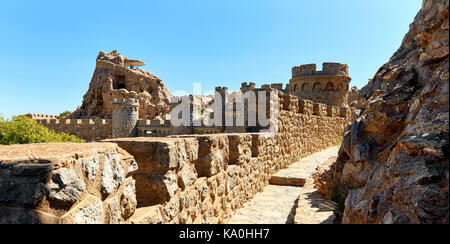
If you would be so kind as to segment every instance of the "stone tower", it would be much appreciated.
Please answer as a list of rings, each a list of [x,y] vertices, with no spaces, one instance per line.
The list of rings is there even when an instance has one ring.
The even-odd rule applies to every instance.
[[[298,66],[292,68],[292,78],[290,81],[290,90],[298,97],[302,99],[306,99],[325,104],[339,106],[345,106],[347,93],[349,89],[349,84],[351,79],[348,73],[348,65],[337,63],[323,63],[323,70],[321,71],[316,70],[316,64],[310,64]]]
[[[119,98],[114,98],[112,104],[112,137],[115,138],[132,137],[136,136],[136,125],[139,118],[139,103],[137,99],[131,98],[127,99]]]

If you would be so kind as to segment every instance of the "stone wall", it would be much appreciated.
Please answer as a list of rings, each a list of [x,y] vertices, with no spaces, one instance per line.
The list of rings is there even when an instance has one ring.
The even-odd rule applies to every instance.
[[[129,223],[226,223],[231,214],[249,200],[267,184],[272,174],[303,157],[336,144],[341,140],[341,135],[350,120],[340,117],[333,117],[302,114],[284,110],[280,112],[279,125],[279,132],[274,135],[266,133],[253,133],[175,136],[163,138],[124,138],[105,140],[109,142],[114,142],[134,156],[139,166],[139,170],[131,174],[136,181],[136,187],[138,207],[134,216],[130,218]]]
[[[56,115],[51,115],[37,114],[29,113],[24,115],[27,116],[27,117],[35,120],[42,119],[58,119],[58,116]]]
[[[154,119],[155,120],[142,119],[138,119],[138,103],[136,99],[124,99],[120,98],[114,99],[113,103],[115,107],[113,114],[113,120],[97,119],[53,119],[45,117],[45,119],[36,119],[37,122],[57,132],[63,132],[77,136],[89,142],[118,137],[166,137],[172,135],[203,134],[256,132],[264,130],[268,126],[261,126],[258,121],[256,126],[249,124],[249,117],[252,112],[258,118],[258,110],[259,102],[256,100],[256,107],[251,109],[246,100],[242,100],[238,97],[234,102],[234,112],[227,115],[228,112],[222,111],[222,117],[223,123],[229,115],[235,126],[194,126],[193,119],[190,126],[173,126],[170,120]],[[348,106],[341,107],[319,103],[304,99],[299,99],[293,94],[289,92],[283,92],[279,84],[273,84],[264,88],[252,88],[252,92],[265,92],[267,97],[265,107],[266,116],[273,117],[268,120],[272,120],[276,119],[273,112],[277,110],[308,115],[313,115],[331,117],[340,117],[348,119],[356,118],[355,107],[348,108]],[[237,114],[236,116],[237,103],[244,103],[244,122],[244,126],[236,126]],[[272,99],[270,95],[271,94],[278,98],[272,109],[270,105]],[[221,92],[227,92],[227,87],[216,87],[216,91]],[[124,131],[122,135],[117,134],[120,131]],[[191,113],[193,113],[192,106]]]
[[[83,139],[88,142],[99,141],[105,139],[112,138],[112,119],[35,119],[38,123],[46,127],[59,133],[63,132],[68,134],[75,135],[78,137]]]
[[[41,144],[0,147],[0,167],[1,192],[0,217],[2,222],[15,223],[226,223],[233,212],[266,186],[272,174],[303,157],[338,143],[351,118],[347,113],[339,113],[338,109],[330,109],[326,106],[308,101],[300,101],[291,94],[278,93],[281,97],[279,107],[278,129],[276,133],[248,133],[168,136],[163,138],[123,138],[107,140],[103,143],[69,144]],[[99,127],[111,130],[110,121],[102,120],[38,120],[50,128],[69,130],[80,135],[97,123]]]
[[[290,84],[286,84],[285,88],[283,90],[283,83],[280,83],[264,84],[260,86],[262,87],[258,88],[257,88],[255,83],[253,82],[248,83],[246,82],[242,82],[241,85],[240,91],[243,93],[254,90],[263,89],[268,89],[270,88],[275,89],[282,92],[290,92]]]
[[[297,66],[292,68],[292,78],[289,83],[292,92],[301,99],[308,99],[316,102],[339,106],[347,106],[347,93],[349,89],[349,84],[351,79],[348,73],[348,67],[346,64],[334,63],[323,63],[323,71],[317,71],[315,64]]]
[[[40,144],[0,146],[0,223],[102,223],[124,223],[134,212],[136,207],[135,186],[135,180],[129,175],[138,168],[132,156],[112,143],[45,143]]]
[[[135,99],[127,99],[127,100],[118,98],[120,99],[113,99],[112,120],[112,138],[127,137],[132,137],[137,135],[136,130],[136,125],[139,119],[139,102]]]

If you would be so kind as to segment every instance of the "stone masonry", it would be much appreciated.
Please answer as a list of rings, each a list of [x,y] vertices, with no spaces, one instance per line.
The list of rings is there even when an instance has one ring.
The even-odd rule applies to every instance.
[[[323,63],[323,71],[316,71],[316,65],[312,64],[297,66],[292,68],[292,78],[289,83],[292,92],[300,98],[303,99],[308,99],[313,101],[330,105],[341,106],[346,106],[347,102],[346,96],[349,90],[349,84],[351,79],[348,73],[348,67],[346,64],[334,63]]]
[[[303,157],[337,144],[341,138],[341,134],[349,122],[346,118],[338,117],[329,117],[325,115],[308,115],[282,110],[279,122],[279,132],[274,136],[268,133],[249,133],[171,136],[163,138],[122,138],[107,140],[105,142],[114,142],[134,156],[139,166],[139,170],[133,173],[133,177],[136,181],[137,202],[138,208],[134,216],[130,219],[130,223],[226,223],[232,214],[266,186],[274,173]]]
[[[131,155],[113,143],[45,143],[40,144],[0,146],[0,223],[21,224],[27,224],[44,223],[48,224],[59,223],[91,224],[98,223],[123,223],[127,221],[136,209],[135,181],[130,174],[136,170],[138,165]]]
[[[13,197],[19,198],[20,183],[1,188],[7,202],[0,203],[0,219],[4,222],[57,223],[227,223],[232,214],[266,186],[274,173],[307,156],[339,143],[346,128],[355,116],[355,110],[346,106],[337,106],[298,98],[298,94],[292,93],[290,84],[284,90],[282,84],[264,85],[260,88],[244,84],[240,91],[252,91],[258,94],[255,106],[250,107],[248,100],[241,98],[232,101],[233,111],[222,110],[222,114],[212,114],[221,117],[224,124],[227,117],[232,119],[232,125],[194,126],[193,119],[189,125],[174,127],[169,119],[160,117],[150,120],[156,115],[146,116],[148,108],[147,100],[141,100],[140,96],[120,96],[121,92],[127,92],[130,79],[141,71],[125,67],[130,61],[114,52],[110,54],[101,53],[97,60],[97,65],[92,84],[100,85],[105,77],[109,82],[106,86],[114,88],[112,93],[105,94],[100,88],[98,95],[90,90],[85,98],[86,103],[66,120],[45,116],[34,116],[37,122],[53,130],[76,135],[88,141],[100,141],[104,143],[72,144],[40,144],[25,146],[0,147],[5,152],[11,151],[15,154],[0,153],[2,180],[9,181],[13,173],[25,182],[35,182],[41,192],[31,205],[17,205]],[[36,172],[12,171],[5,164],[19,165],[24,161],[26,166],[35,163],[35,158],[48,162],[51,168],[43,174]],[[261,107],[271,128],[271,133],[263,132],[270,127],[259,122],[251,126],[249,120],[252,111],[259,117]],[[245,105],[244,126],[237,126],[237,116],[236,111],[238,102]],[[227,87],[219,87],[215,90],[224,98],[228,91]],[[11,209],[20,213],[23,219],[18,219],[7,213]],[[195,104],[190,103],[190,119],[194,118],[192,109]],[[121,76],[121,70],[130,75]],[[29,151],[34,152],[22,160]],[[84,158],[93,158],[89,163]],[[108,153],[114,149],[118,153]]]
[[[138,119],[139,107],[139,102],[135,99],[123,99],[119,98],[114,100],[113,107],[113,119],[57,119],[51,118],[35,119],[38,123],[58,132],[63,132],[75,135],[89,142],[120,137],[164,137],[174,135],[206,134],[227,133],[234,133],[257,132],[265,128],[260,126],[248,126],[248,118],[249,110],[245,111],[245,127],[240,127],[232,126],[228,127],[222,126],[183,126],[175,127],[170,120],[156,120]],[[299,99],[291,93],[278,90],[270,87],[264,88],[254,88],[255,92],[263,91],[267,93],[274,92],[278,97],[278,103],[275,107],[281,111],[289,111],[302,114],[345,118],[349,120],[356,116],[355,107],[341,107],[314,102],[309,100]],[[270,115],[269,106],[266,103],[266,114]],[[221,115],[225,118],[225,112]],[[233,120],[236,121],[235,114]],[[241,101],[234,101],[236,103]]]
[[[147,71],[136,68],[137,65],[144,65],[142,61],[131,60],[114,50],[110,53],[100,52],[96,60],[96,66],[88,90],[84,96],[81,106],[68,117],[70,119],[91,119],[96,118],[107,119],[111,119],[112,115],[112,104],[113,98],[120,98],[127,99],[129,98],[138,99],[140,103],[139,118],[146,119],[153,119],[164,118],[170,111],[170,93],[163,81],[151,73]]]

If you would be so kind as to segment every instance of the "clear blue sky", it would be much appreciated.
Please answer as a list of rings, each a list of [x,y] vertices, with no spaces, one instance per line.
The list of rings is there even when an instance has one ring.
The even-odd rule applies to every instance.
[[[82,97],[87,90],[95,65],[95,59],[100,50],[109,52],[115,49],[132,59],[140,59],[148,64],[143,68],[160,77],[171,91],[182,90],[192,93],[192,82],[201,82],[203,90],[210,90],[217,86],[227,86],[232,90],[238,90],[243,81],[253,81],[259,84],[281,82],[286,83],[290,80],[292,66],[308,63],[317,63],[320,69],[323,61],[348,63],[353,84],[361,88],[388,59],[396,51],[421,5],[422,0],[291,0],[208,0],[172,1],[168,0],[128,1],[53,1],[15,0],[1,2],[0,15],[0,113],[7,117],[28,113],[57,114],[65,110],[73,110],[81,104]]]

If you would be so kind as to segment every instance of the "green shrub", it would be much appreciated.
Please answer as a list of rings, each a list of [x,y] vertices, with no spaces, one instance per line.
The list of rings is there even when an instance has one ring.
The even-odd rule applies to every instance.
[[[73,112],[66,110],[68,111],[65,111],[61,113],[57,116],[59,118],[57,119],[61,119],[64,118],[68,116]]]
[[[0,144],[6,145],[13,144],[27,144],[31,143],[54,142],[84,142],[83,140],[75,136],[62,133],[58,133],[43,126],[39,124],[35,121],[25,116],[12,117],[14,118],[11,120],[0,120]]]

